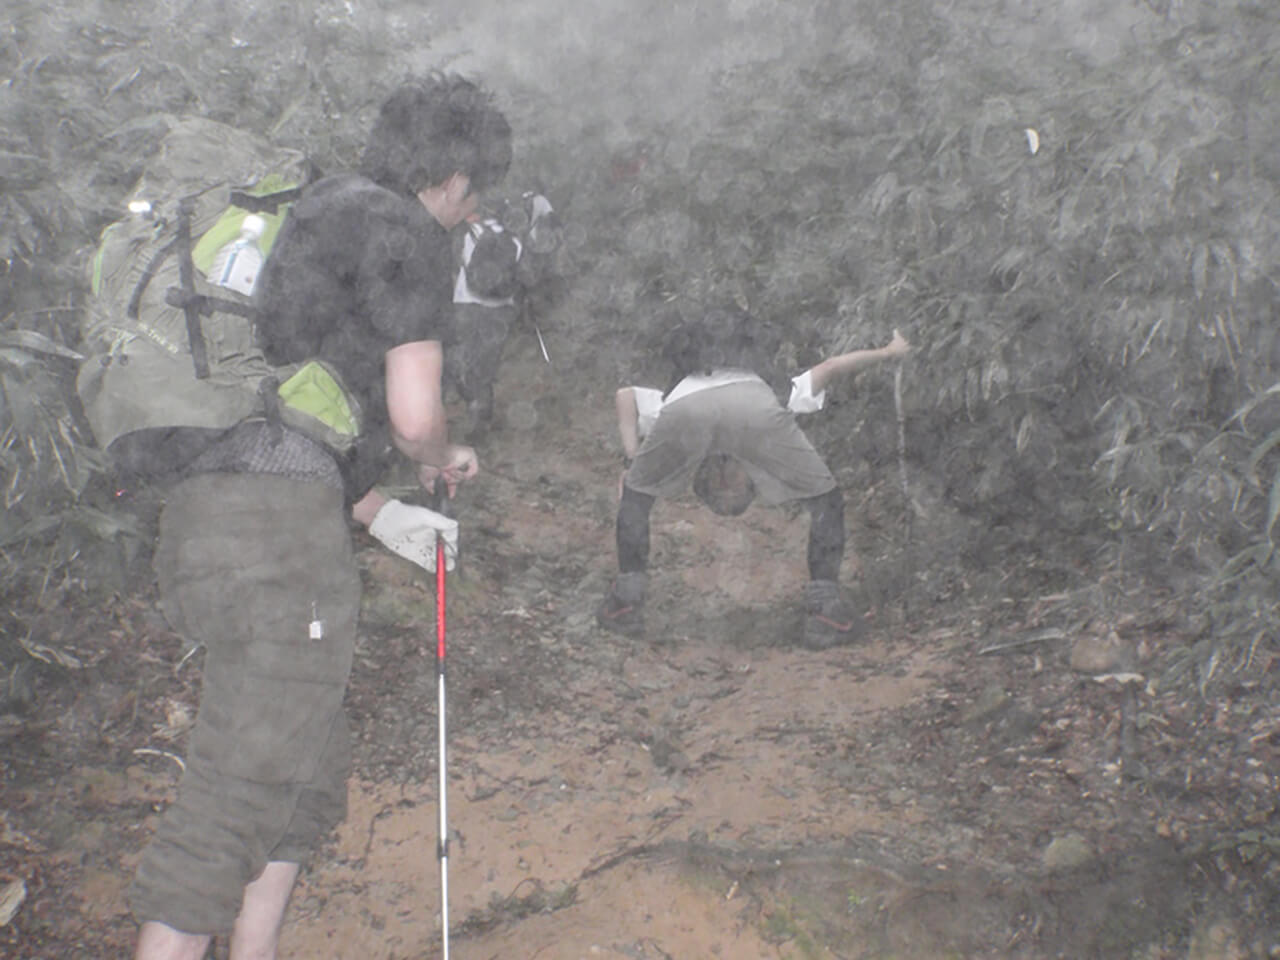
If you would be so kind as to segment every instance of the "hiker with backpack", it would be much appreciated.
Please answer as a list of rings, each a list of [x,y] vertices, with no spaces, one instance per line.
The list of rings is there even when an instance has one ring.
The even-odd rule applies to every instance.
[[[617,390],[616,404],[625,464],[616,527],[619,573],[597,611],[597,621],[607,629],[630,635],[641,633],[648,583],[649,517],[656,498],[677,496],[689,487],[713,512],[727,517],[742,514],[756,497],[769,506],[797,500],[805,504],[811,516],[807,556],[809,578],[805,592],[804,645],[815,650],[852,642],[861,637],[862,615],[845,598],[838,577],[845,541],[843,495],[830,471],[793,417],[823,409],[828,385],[837,378],[876,363],[904,356],[911,347],[897,331],[884,347],[847,352],[824,360],[791,380],[789,400],[784,408],[759,372],[772,366],[773,346],[763,326],[741,310],[716,309],[692,322],[674,323],[662,351],[677,373],[668,391],[631,386]]]
[[[177,798],[164,812],[140,861],[128,898],[140,925],[136,957],[200,960],[214,935],[231,934],[230,956],[274,957],[284,912],[299,871],[319,842],[344,817],[351,748],[342,704],[354,650],[361,589],[348,523],[351,517],[396,553],[434,571],[437,535],[456,551],[456,524],[432,511],[385,497],[374,488],[396,450],[415,463],[423,485],[455,487],[479,469],[474,450],[450,441],[442,397],[443,342],[450,322],[454,270],[449,232],[475,211],[479,193],[503,179],[511,159],[511,128],[484,88],[454,75],[437,74],[404,83],[383,104],[357,172],[320,178],[293,197],[248,299],[211,288],[191,265],[165,296],[179,309],[168,341],[189,348],[168,366],[157,336],[117,317],[117,335],[81,372],[86,411],[111,441],[103,445],[140,470],[147,451],[164,451],[167,486],[155,558],[164,613],[189,642],[206,646],[200,705]],[[224,394],[235,397],[214,414],[159,393],[144,410],[145,391],[127,382],[132,372],[183,393],[182,366],[209,408]],[[224,303],[247,305],[255,336],[248,341],[225,320]],[[241,211],[226,236],[254,239]]]
[[[463,241],[453,294],[455,328],[450,350],[446,354],[446,377],[466,403],[471,417],[472,436],[481,436],[492,423],[494,415],[494,386],[505,345],[520,314],[529,312],[529,291],[538,281],[547,257],[559,244],[559,219],[545,195],[527,190],[517,202],[504,201],[497,212],[471,217]],[[545,357],[548,361],[540,331],[534,326]]]

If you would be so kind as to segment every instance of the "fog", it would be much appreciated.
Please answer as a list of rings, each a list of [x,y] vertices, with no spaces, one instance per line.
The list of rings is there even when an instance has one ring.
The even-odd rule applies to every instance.
[[[692,134],[717,118],[714,93],[718,79],[735,69],[768,63],[801,69],[831,56],[851,66],[881,58],[923,62],[946,46],[983,38],[990,48],[993,68],[1038,48],[1071,54],[1100,67],[1133,50],[1161,20],[1154,10],[1137,3],[1119,4],[1102,0],[990,0],[906,0],[900,3],[824,0],[779,3],[772,0],[641,0],[637,2],[507,4],[485,0],[438,13],[440,31],[421,52],[413,68],[446,67],[484,76],[517,107],[523,101],[539,101],[562,118],[566,139],[590,130],[608,145],[622,145],[671,124]],[[931,37],[930,49],[912,49],[910,38]],[[1038,79],[1029,74],[1025,85],[1035,87]],[[513,118],[517,125],[524,120],[517,109]],[[932,22],[931,31],[913,29]],[[372,7],[357,7],[355,17]]]

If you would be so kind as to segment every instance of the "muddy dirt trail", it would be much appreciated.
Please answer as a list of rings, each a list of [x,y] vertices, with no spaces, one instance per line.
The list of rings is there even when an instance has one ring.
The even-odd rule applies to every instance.
[[[926,649],[892,651],[880,640],[854,651],[807,653],[784,638],[799,627],[806,523],[778,511],[757,510],[735,524],[688,503],[662,504],[655,517],[653,597],[645,637],[629,641],[598,629],[592,611],[613,575],[612,528],[617,461],[611,390],[586,398],[565,424],[522,398],[500,402],[506,427],[485,447],[491,476],[457,504],[467,518],[467,550],[462,570],[449,580],[450,666],[451,913],[463,926],[453,934],[458,956],[770,956],[776,952],[754,918],[765,885],[753,878],[779,875],[781,851],[835,849],[855,838],[890,834],[913,816],[893,812],[816,760],[807,741],[860,738],[868,717],[910,703],[927,689],[938,663]],[[386,662],[371,640],[363,653],[382,669],[356,675],[351,701],[364,737],[379,745],[363,753],[350,815],[327,863],[307,878],[291,922],[289,957],[414,957],[439,938],[435,803],[435,686],[431,660],[402,619],[416,587],[420,636],[434,631],[433,587],[394,560],[368,551],[371,587],[370,617],[388,603],[409,663]],[[547,392],[553,371],[516,361],[504,394],[524,398]],[[864,870],[899,876],[872,842]],[[395,587],[397,570],[411,583]],[[389,698],[386,681],[402,685]]]
[[[538,362],[533,345],[514,343],[499,398],[504,426],[483,449],[490,477],[463,496],[468,555],[450,584],[450,901],[453,953],[460,958],[578,958],[1119,956],[1144,943],[1156,948],[1186,926],[1188,905],[1203,900],[1193,865],[1157,834],[1168,805],[1116,772],[1118,704],[1067,669],[1064,645],[1009,658],[978,656],[988,627],[954,609],[909,615],[896,603],[872,611],[868,641],[853,648],[813,653],[797,645],[807,519],[801,512],[754,507],[736,521],[716,517],[691,498],[655,509],[652,589],[644,638],[626,640],[597,628],[592,611],[612,577],[617,453],[610,384],[566,406],[558,372]],[[433,630],[432,586],[397,561],[369,550],[370,622],[383,621],[399,643],[392,657],[370,631],[350,699],[365,746],[351,790],[351,813],[334,846],[303,885],[290,920],[287,957],[431,958],[439,943],[433,664],[419,641]],[[1199,925],[1201,942],[1235,950],[1244,935],[1209,911]],[[856,578],[860,559],[851,548],[846,570]],[[850,545],[866,539],[850,520]]]
[[[754,506],[738,520],[717,518],[690,499],[659,504],[654,513],[651,597],[645,636],[629,640],[600,630],[592,614],[614,571],[613,525],[618,469],[611,385],[580,386],[569,404],[560,372],[517,337],[499,391],[500,426],[480,447],[487,472],[455,501],[463,526],[463,563],[449,579],[449,782],[451,955],[460,959],[743,958],[1143,957],[1147,960],[1280,956],[1273,864],[1197,846],[1197,830],[1225,813],[1221,798],[1245,776],[1275,776],[1272,738],[1258,736],[1219,761],[1196,731],[1232,727],[1220,704],[1180,705],[1140,693],[1137,734],[1122,694],[1069,668],[1071,645],[1061,631],[984,656],[993,639],[1030,636],[1058,598],[1025,596],[994,611],[954,602],[873,608],[868,639],[855,647],[813,653],[797,645],[807,517]],[[7,957],[127,956],[134,930],[122,896],[137,855],[177,782],[184,738],[197,701],[200,655],[185,658],[145,585],[92,611],[48,610],[38,628],[83,659],[81,669],[46,675],[35,712],[4,728],[8,755],[0,871],[25,881],[27,897],[0,940]],[[302,878],[287,920],[281,955],[286,960],[424,960],[440,954],[433,580],[362,537],[359,556],[366,582],[364,621],[347,703],[358,745],[347,821]],[[1138,608],[1122,631],[1148,650],[1174,638],[1157,615]],[[857,576],[862,509],[850,511],[848,577]],[[1145,776],[1124,774],[1137,749]]]

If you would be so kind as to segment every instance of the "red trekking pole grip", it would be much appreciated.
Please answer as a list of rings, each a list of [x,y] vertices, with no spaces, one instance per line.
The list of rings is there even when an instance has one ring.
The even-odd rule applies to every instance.
[[[443,536],[437,536],[436,551],[436,590],[437,594],[436,615],[436,624],[437,642],[436,655],[439,667],[443,669],[446,653],[446,611],[445,607],[446,593],[446,553]]]

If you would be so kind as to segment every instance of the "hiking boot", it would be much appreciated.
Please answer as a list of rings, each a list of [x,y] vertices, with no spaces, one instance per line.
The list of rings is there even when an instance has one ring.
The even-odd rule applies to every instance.
[[[806,615],[802,642],[805,647],[816,650],[852,643],[863,638],[865,631],[865,622],[859,612],[843,598],[839,584],[829,580],[815,580],[807,583],[805,593]]]
[[[647,573],[641,572],[620,573],[596,613],[597,622],[607,629],[629,636],[636,636],[643,632],[643,607],[647,585]]]

